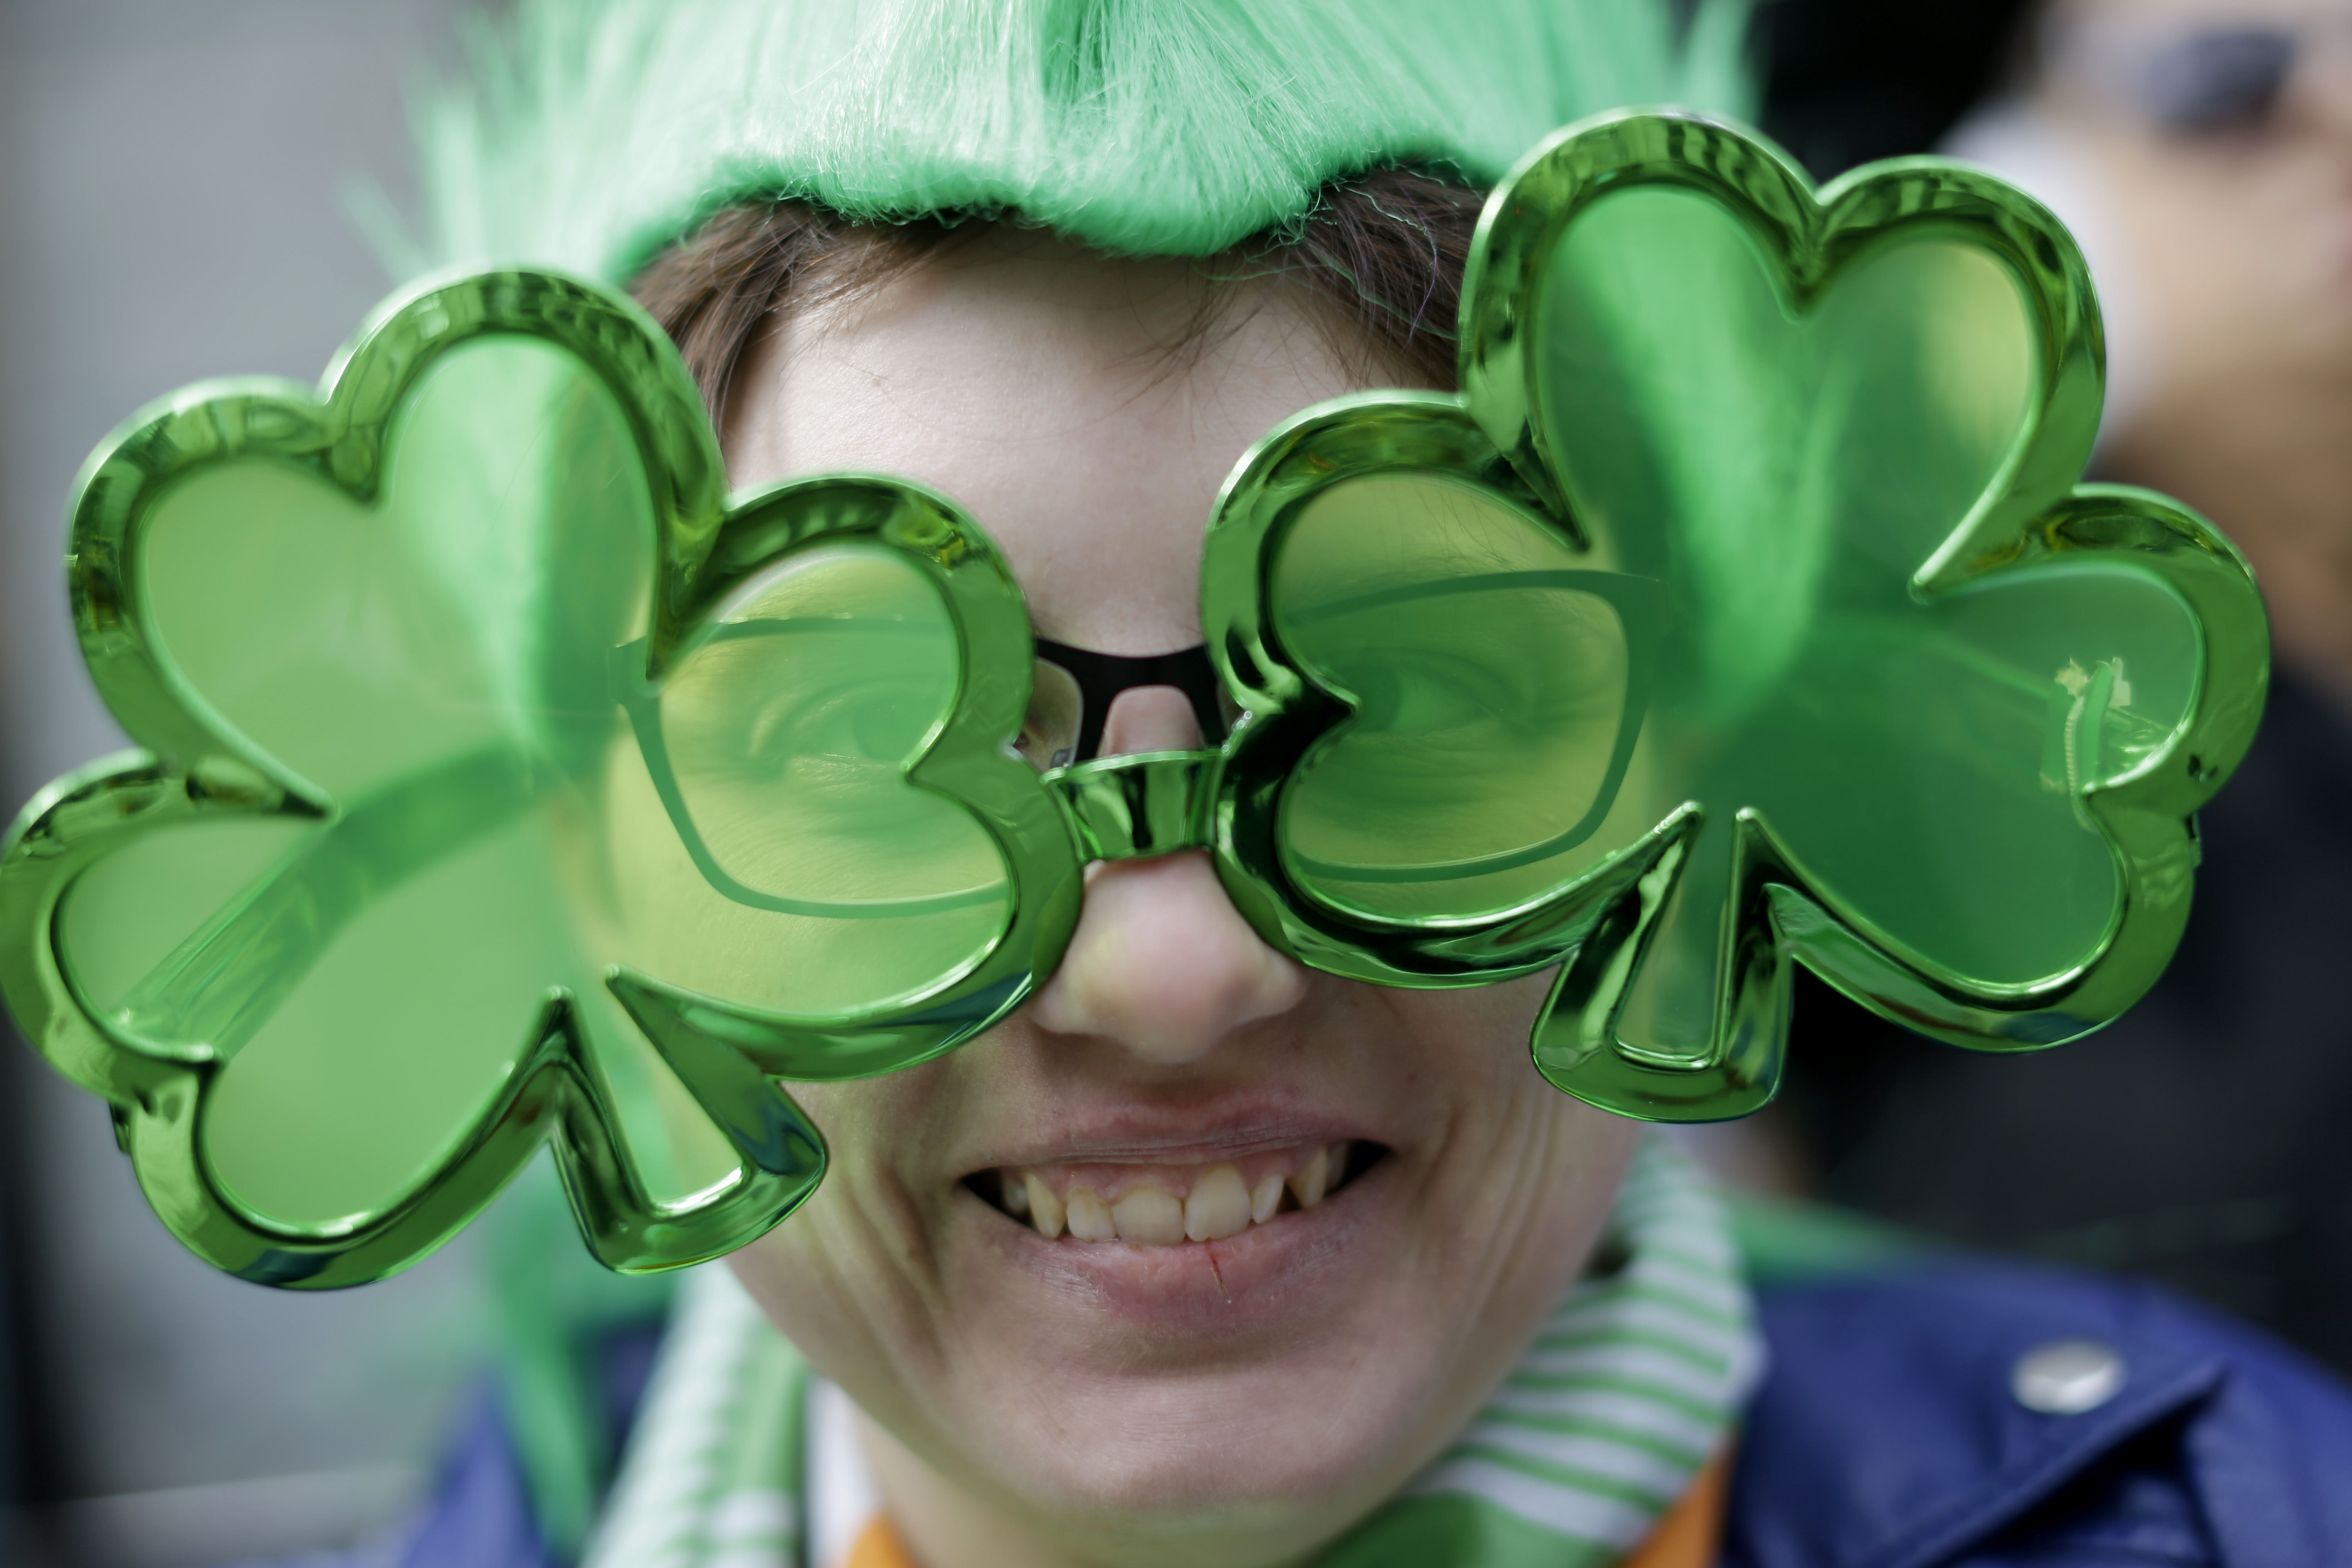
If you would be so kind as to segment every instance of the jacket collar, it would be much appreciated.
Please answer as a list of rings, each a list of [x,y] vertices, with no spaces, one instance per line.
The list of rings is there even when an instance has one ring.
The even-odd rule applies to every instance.
[[[2143,1438],[2176,1456],[2194,1439],[2189,1428],[2227,1384],[2230,1367],[2210,1337],[2184,1331],[2181,1310],[2145,1288],[2021,1269],[1932,1268],[1893,1279],[1853,1280],[1765,1294],[1760,1304],[1772,1365],[1748,1415],[1725,1562],[1751,1568],[1933,1568],[1990,1541]],[[2231,1533],[2227,1521],[2190,1503],[2190,1488],[2141,1488],[2095,1527],[2200,1561]],[[2020,1365],[2040,1350],[2071,1342],[2103,1348],[2121,1361],[2122,1381],[2110,1396],[2071,1413],[2030,1408],[2017,1392]],[[2248,1500],[2265,1495],[2258,1478],[2245,1477]],[[2225,1550],[2231,1563],[2269,1559]],[[2247,1542],[2275,1534],[2257,1522]],[[2182,1423],[2177,1443],[2163,1428]]]

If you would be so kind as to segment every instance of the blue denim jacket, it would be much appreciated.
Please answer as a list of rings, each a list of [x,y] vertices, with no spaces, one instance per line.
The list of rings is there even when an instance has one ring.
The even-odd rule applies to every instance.
[[[2265,1335],[2145,1284],[2014,1267],[1969,1264],[1765,1291],[1759,1300],[1773,1363],[1749,1411],[1734,1489],[1723,1568],[2142,1568],[2184,1563],[2252,1568],[2352,1564],[2352,1393],[2327,1372]],[[2125,1377],[2111,1397],[2074,1415],[2029,1409],[2013,1389],[2018,1364],[2039,1348],[2062,1341],[2091,1341],[2121,1357]]]
[[[1771,1363],[1746,1417],[1720,1568],[2317,1568],[2352,1564],[2352,1388],[2271,1338],[2144,1284],[2007,1265],[1969,1261],[1764,1289],[1759,1299]],[[437,1491],[400,1560],[404,1568],[552,1568],[530,1515],[520,1464],[493,1407],[487,1406],[446,1462]],[[2018,1369],[2037,1349],[2084,1341],[2120,1359],[2122,1379],[2106,1396],[2068,1415],[2031,1408],[2017,1394]]]

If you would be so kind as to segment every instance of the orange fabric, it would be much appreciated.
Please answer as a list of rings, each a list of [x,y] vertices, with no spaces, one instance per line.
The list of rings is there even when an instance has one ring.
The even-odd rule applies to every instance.
[[[841,1568],[920,1568],[900,1541],[887,1514],[877,1514],[856,1542]]]
[[[1717,1559],[1727,1503],[1731,1455],[1726,1449],[1706,1465],[1641,1545],[1621,1563],[1620,1568],[1711,1568]],[[857,1539],[842,1568],[920,1568],[899,1539],[886,1514],[877,1514]]]
[[[1718,1557],[1727,1508],[1731,1454],[1727,1449],[1718,1453],[1697,1475],[1687,1490],[1661,1519],[1654,1532],[1622,1563],[1621,1568],[1711,1568]]]

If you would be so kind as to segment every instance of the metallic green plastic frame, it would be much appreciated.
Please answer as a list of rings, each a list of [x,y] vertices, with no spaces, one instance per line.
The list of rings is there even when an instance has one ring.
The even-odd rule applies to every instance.
[[[429,281],[375,314],[317,393],[279,382],[207,382],[142,413],[91,460],[75,510],[69,581],[85,656],[108,703],[144,751],[93,764],[36,796],[0,851],[0,989],[35,1045],[68,1077],[109,1099],[151,1203],[193,1251],[245,1279],[311,1288],[355,1283],[404,1268],[467,1223],[544,1141],[552,1143],[585,1238],[601,1260],[624,1271],[677,1267],[741,1247],[793,1212],[823,1173],[823,1143],[774,1080],[845,1079],[907,1068],[952,1048],[1014,1009],[1057,963],[1078,916],[1084,862],[1206,847],[1236,906],[1268,942],[1315,968],[1353,979],[1422,988],[1479,985],[1559,967],[1531,1045],[1549,1081],[1603,1108],[1646,1119],[1697,1121],[1747,1113],[1770,1098],[1785,1043],[1792,958],[1890,1019],[1978,1049],[2033,1049],[2095,1029],[2139,996],[2168,959],[2184,923],[2196,847],[2189,818],[2242,756],[2262,706],[2268,657],[2263,608],[2242,560],[2210,527],[2155,495],[2076,484],[2097,422],[2101,378],[2095,309],[2078,253],[2046,213],[1990,176],[1924,159],[1858,171],[1819,194],[1774,151],[1733,129],[1684,114],[1629,112],[1573,126],[1532,153],[1493,195],[1474,247],[1462,308],[1462,394],[1362,394],[1304,411],[1259,441],[1227,480],[1204,543],[1201,605],[1211,658],[1247,716],[1220,749],[1097,760],[1040,776],[1008,750],[1029,701],[1033,647],[1020,590],[984,531],[943,497],[896,479],[834,474],[726,500],[721,458],[695,388],[660,331],[630,303],[588,283],[521,268]],[[788,1017],[614,967],[605,983],[740,1155],[738,1179],[682,1206],[655,1203],[628,1159],[565,995],[551,995],[530,1052],[441,1167],[395,1204],[333,1226],[289,1230],[239,1205],[208,1170],[200,1132],[205,1096],[231,1053],[146,1039],[78,994],[60,951],[59,903],[82,870],[134,838],[205,821],[273,817],[331,826],[352,812],[222,721],[161,653],[138,568],[146,521],[166,486],[205,466],[257,454],[308,470],[362,504],[375,499],[387,428],[408,389],[450,348],[498,332],[537,339],[575,357],[616,399],[653,491],[655,580],[643,637],[613,651],[604,675],[688,855],[713,889],[751,909],[801,908],[735,883],[703,844],[669,767],[657,715],[664,677],[707,643],[767,633],[709,619],[727,595],[799,551],[846,542],[887,550],[915,567],[947,608],[961,654],[955,702],[903,775],[965,807],[995,844],[1012,892],[1006,929],[956,973],[836,1017]],[[2121,892],[2098,951],[2068,973],[2029,986],[1986,986],[1875,929],[1800,865],[1760,814],[1736,801],[1732,897],[1704,1059],[1675,1059],[1620,1037],[1619,1016],[1709,805],[1692,800],[1543,897],[1480,917],[1379,920],[1338,908],[1297,883],[1284,865],[1281,805],[1297,766],[1354,710],[1294,658],[1269,607],[1275,562],[1303,508],[1335,485],[1368,476],[1431,475],[1470,489],[1576,554],[1591,544],[1545,431],[1533,356],[1548,261],[1567,229],[1598,195],[1645,184],[1698,191],[1748,226],[1801,304],[1886,237],[1929,226],[1997,258],[2033,304],[2042,397],[1999,479],[1914,579],[1921,603],[1987,576],[2099,556],[2126,558],[2176,590],[2200,626],[2201,667],[2189,719],[2152,757],[2084,797],[2115,854]],[[1661,585],[1644,577],[1580,571],[1561,574],[1612,605],[1629,629],[1627,703],[1598,801],[1561,842],[1591,833],[1612,804],[1648,713]]]
[[[419,1259],[464,1226],[546,1142],[552,1145],[583,1237],[601,1261],[624,1272],[669,1268],[722,1255],[764,1234],[814,1192],[826,1162],[821,1138],[769,1076],[841,1077],[902,1067],[950,1047],[1004,1013],[1026,993],[1030,952],[1061,945],[1076,918],[1079,868],[1060,813],[995,737],[1018,726],[1027,700],[1028,628],[1019,592],[992,545],[945,502],[911,485],[846,476],[782,485],[722,506],[722,464],[698,393],[660,331],[632,305],[594,286],[546,272],[509,270],[431,281],[402,293],[374,315],[314,395],[289,383],[203,383],[141,414],[100,449],[80,483],[68,573],[85,655],[104,699],[145,750],[102,761],[58,782],[31,801],[0,849],[0,989],[31,1041],[68,1077],[108,1099],[151,1205],[189,1248],[225,1271],[270,1285],[329,1289],[383,1277]],[[961,637],[1003,653],[966,658],[971,670],[1016,670],[1012,680],[975,674],[908,776],[954,795],[991,830],[1027,897],[982,959],[884,1021],[782,1018],[685,994],[621,969],[606,982],[741,1159],[739,1179],[683,1206],[655,1202],[622,1147],[615,1118],[562,994],[551,995],[530,1049],[438,1169],[392,1205],[326,1226],[287,1227],[246,1209],[215,1178],[200,1145],[206,1095],[232,1052],[158,1043],[107,1018],[78,994],[57,944],[60,900],[81,870],[138,837],[205,822],[267,816],[334,826],[345,808],[222,722],[161,653],[137,569],[144,526],[163,490],[194,469],[239,458],[268,457],[313,473],[361,502],[374,499],[386,429],[410,387],[451,348],[498,332],[552,342],[590,369],[623,409],[654,495],[656,574],[651,635],[629,648],[640,686],[689,649],[699,618],[740,583],[799,547],[863,539],[913,561],[941,593]]]
[[[952,1048],[1015,1008],[1060,953],[1077,919],[1083,861],[1065,813],[1031,767],[1005,749],[1004,739],[1019,731],[1029,700],[1034,656],[1025,605],[1009,569],[986,534],[943,498],[904,481],[850,475],[785,482],[740,501],[729,515],[698,607],[710,605],[743,580],[814,545],[879,544],[918,567],[949,608],[963,657],[951,714],[904,772],[909,781],[957,800],[984,826],[1003,858],[1013,898],[1009,924],[974,964],[911,999],[883,999],[842,1018],[790,1017],[683,990],[625,969],[608,982],[640,1026],[668,1053],[685,1039],[720,1039],[767,1076],[809,1081],[853,1079],[911,1067]],[[616,683],[665,806],[707,880],[726,896],[756,908],[797,907],[739,886],[712,861],[671,778],[651,706],[664,666],[625,670]],[[719,639],[740,629],[719,625],[708,635]]]
[[[2169,960],[2184,927],[2197,851],[2192,818],[2250,745],[2268,682],[2268,624],[2245,562],[2215,529],[2159,495],[2077,483],[2098,425],[2102,374],[2095,303],[2080,252],[2048,212],[1991,175],[1932,159],[1861,168],[1818,194],[1777,151],[1730,126],[1669,110],[1604,115],[1562,131],[1526,157],[1490,197],[1470,257],[1462,310],[1460,396],[1359,395],[1307,410],[1259,446],[1226,486],[1206,548],[1202,596],[1211,655],[1254,719],[1236,738],[1217,803],[1220,866],[1238,903],[1264,935],[1321,968],[1390,984],[1474,984],[1566,961],[1533,1039],[1535,1065],[1556,1086],[1608,1110],[1647,1120],[1710,1121],[1753,1112],[1773,1095],[1789,1032],[1789,963],[1793,957],[1882,1016],[1953,1044],[1988,1050],[2039,1049],[2098,1029],[2139,998]],[[2120,897],[2097,951],[2070,971],[2033,985],[1985,985],[1897,942],[1841,901],[1788,852],[1760,813],[1737,805],[1732,909],[1717,965],[1712,1043],[1701,1059],[1673,1059],[1621,1038],[1617,1022],[1705,810],[1694,801],[1555,894],[1502,921],[1457,933],[1433,923],[1384,933],[1320,913],[1286,880],[1273,846],[1276,805],[1286,767],[1346,712],[1288,658],[1265,608],[1268,575],[1285,528],[1324,489],[1369,474],[1428,470],[1475,487],[1584,542],[1543,427],[1535,358],[1547,265],[1569,226],[1600,196],[1646,184],[1708,196],[1748,226],[1801,310],[1849,263],[1905,232],[1959,239],[1995,257],[2021,284],[2040,354],[2040,400],[1993,485],[1913,580],[1921,603],[1987,576],[2102,554],[2124,557],[2177,590],[2200,626],[2202,666],[2189,719],[2160,751],[2126,776],[2088,790],[2086,805],[2115,853]]]
[[[1293,880],[1281,864],[1280,815],[1283,792],[1301,759],[1350,714],[1346,701],[1318,686],[1288,655],[1268,612],[1270,574],[1287,530],[1307,503],[1335,485],[1380,475],[1435,474],[1475,486],[1540,530],[1573,539],[1517,476],[1455,397],[1434,394],[1364,394],[1327,402],[1284,423],[1246,457],[1222,495],[1203,551],[1203,626],[1213,660],[1250,718],[1229,742],[1213,813],[1219,870],[1237,906],[1267,940],[1317,968],[1353,979],[1418,987],[1483,985],[1556,965],[1589,940],[1624,874],[1637,876],[1642,857],[1629,852],[1566,889],[1504,912],[1473,919],[1376,921],[1332,909]],[[1606,811],[1640,728],[1647,686],[1645,638],[1636,637],[1627,712],[1598,803],[1567,837],[1582,837]],[[1623,576],[1610,598],[1646,604],[1654,584]]]

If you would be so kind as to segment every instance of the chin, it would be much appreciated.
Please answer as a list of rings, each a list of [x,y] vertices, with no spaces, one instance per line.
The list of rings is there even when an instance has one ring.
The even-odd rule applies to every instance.
[[[1325,1537],[1373,1507],[1429,1461],[1457,1419],[1433,1383],[1435,1346],[1389,1342],[1360,1337],[1341,1352],[1198,1373],[1091,1376],[1066,1382],[1002,1422],[982,1464],[986,1489],[1059,1528],[1128,1539],[1240,1530],[1255,1533],[1294,1527],[1305,1539]]]

